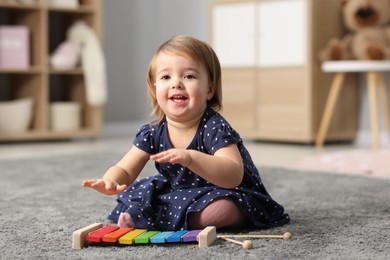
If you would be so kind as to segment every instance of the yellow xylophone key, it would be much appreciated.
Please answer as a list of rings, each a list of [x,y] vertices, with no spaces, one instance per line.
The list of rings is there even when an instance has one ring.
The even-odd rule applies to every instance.
[[[137,236],[142,235],[142,234],[147,232],[147,230],[145,229],[136,229],[132,231],[131,231],[123,236],[119,238],[119,243],[122,244],[134,244],[134,241]]]

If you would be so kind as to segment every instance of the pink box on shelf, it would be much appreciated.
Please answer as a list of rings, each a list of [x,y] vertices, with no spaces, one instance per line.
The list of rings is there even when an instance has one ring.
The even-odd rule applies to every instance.
[[[18,26],[4,25],[0,27],[0,68],[11,68],[24,69],[30,67],[30,52],[29,31],[28,27],[24,26]]]

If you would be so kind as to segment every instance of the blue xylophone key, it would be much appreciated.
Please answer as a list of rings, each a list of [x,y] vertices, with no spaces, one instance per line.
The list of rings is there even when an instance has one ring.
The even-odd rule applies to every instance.
[[[188,233],[188,230],[179,230],[181,231],[177,231],[168,237],[167,236],[166,241],[170,243],[181,242],[181,237],[187,233]]]
[[[169,231],[165,231],[163,232],[162,232],[150,238],[150,242],[153,243],[166,243],[166,238],[175,232]]]

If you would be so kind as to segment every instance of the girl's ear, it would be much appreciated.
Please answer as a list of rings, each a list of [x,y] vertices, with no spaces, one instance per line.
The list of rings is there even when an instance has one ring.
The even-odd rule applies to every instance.
[[[209,85],[207,96],[207,101],[211,100],[214,96],[215,88],[214,89],[214,85],[215,84],[211,83]]]

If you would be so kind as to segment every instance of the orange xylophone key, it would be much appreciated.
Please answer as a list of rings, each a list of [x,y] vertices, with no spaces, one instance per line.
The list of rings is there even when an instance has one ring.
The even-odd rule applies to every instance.
[[[102,241],[105,242],[113,243],[117,243],[120,237],[121,237],[127,233],[135,229],[133,228],[120,228],[111,233],[109,233],[103,236]]]
[[[106,226],[94,232],[93,232],[86,237],[86,241],[91,242],[93,242],[98,243],[102,241],[102,237],[107,234],[112,232],[120,228],[116,226]]]

